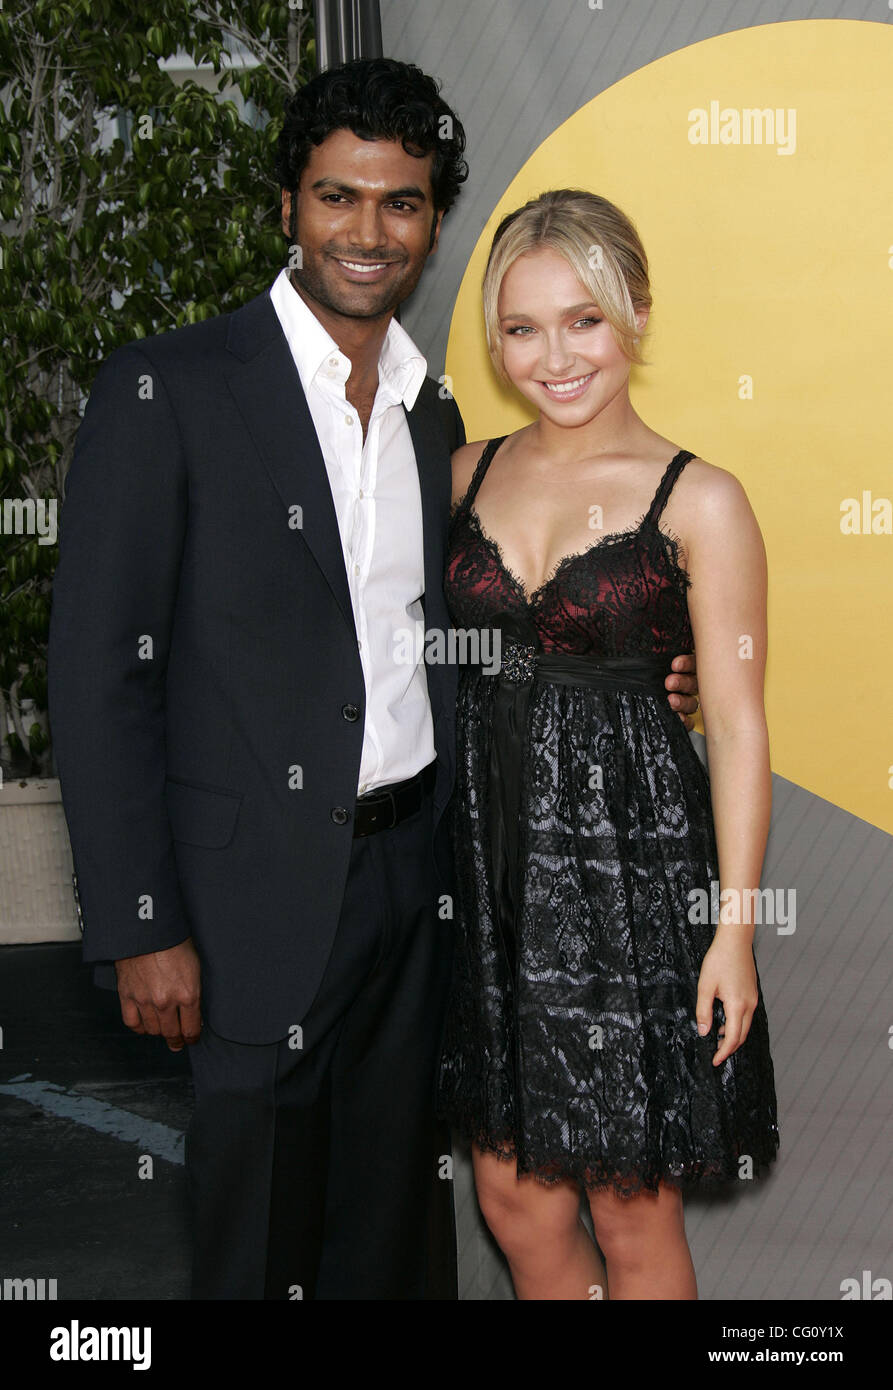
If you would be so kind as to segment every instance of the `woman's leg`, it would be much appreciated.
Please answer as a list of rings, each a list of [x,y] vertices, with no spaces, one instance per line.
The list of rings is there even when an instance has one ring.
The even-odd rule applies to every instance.
[[[678,1187],[661,1182],[657,1193],[645,1191],[629,1197],[621,1197],[611,1190],[592,1190],[587,1193],[597,1241],[605,1257],[610,1300],[694,1300],[698,1297],[695,1273],[685,1234],[682,1195]]]
[[[580,1189],[571,1180],[544,1186],[529,1175],[518,1177],[515,1162],[482,1152],[475,1144],[472,1149],[475,1181],[478,1200],[487,1225],[507,1259],[518,1300],[588,1300],[607,1297],[605,1269],[580,1216]]]

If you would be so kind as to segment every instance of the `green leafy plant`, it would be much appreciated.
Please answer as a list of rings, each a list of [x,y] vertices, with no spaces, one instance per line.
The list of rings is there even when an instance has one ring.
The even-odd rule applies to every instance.
[[[263,291],[283,262],[278,189],[270,173],[284,98],[316,69],[309,4],[171,0],[135,4],[114,0],[19,0],[14,9],[0,8],[0,332],[5,350],[0,382],[0,769],[13,776],[47,775],[52,765],[46,718],[46,656],[52,576],[58,548],[32,524],[39,504],[61,511],[64,481],[86,397],[99,363],[120,344],[227,311]]]

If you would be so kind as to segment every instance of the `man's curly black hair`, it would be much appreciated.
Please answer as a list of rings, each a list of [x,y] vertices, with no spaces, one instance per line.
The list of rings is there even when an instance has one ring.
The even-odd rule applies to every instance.
[[[360,138],[399,140],[408,153],[418,157],[433,153],[431,180],[435,210],[449,211],[469,173],[464,157],[465,133],[459,118],[440,96],[438,84],[416,66],[388,58],[356,59],[317,75],[291,95],[285,105],[283,125],[278,138],[275,171],[279,186],[294,194],[312,149],[334,131],[347,128]]]

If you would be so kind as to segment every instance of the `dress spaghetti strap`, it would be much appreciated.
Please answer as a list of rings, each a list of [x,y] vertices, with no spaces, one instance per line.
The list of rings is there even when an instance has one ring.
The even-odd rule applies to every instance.
[[[456,505],[456,513],[472,505],[491,461],[497,450],[508,436],[504,435],[488,441],[482,454],[476,465],[470,484],[465,494]]]
[[[645,518],[645,524],[651,524],[656,526],[669,498],[671,492],[680,474],[688,461],[695,456],[691,451],[682,449],[674,457],[667,466]]]

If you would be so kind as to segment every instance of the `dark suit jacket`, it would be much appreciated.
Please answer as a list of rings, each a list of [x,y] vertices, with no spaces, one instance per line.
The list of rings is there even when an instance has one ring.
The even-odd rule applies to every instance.
[[[364,683],[335,509],[314,426],[284,334],[266,291],[235,312],[118,348],[100,368],[88,402],[66,488],[49,644],[49,709],[84,925],[84,960],[97,962],[167,948],[192,935],[202,958],[203,1015],[221,1035],[253,1044],[274,1041],[302,1019],[319,985],[337,926],[349,861],[365,712]],[[450,496],[450,452],[466,438],[458,408],[428,377],[407,417],[419,471],[423,513],[426,630],[450,627],[442,585]],[[432,893],[453,891],[445,812],[454,779],[455,666],[426,665],[437,753]]]

